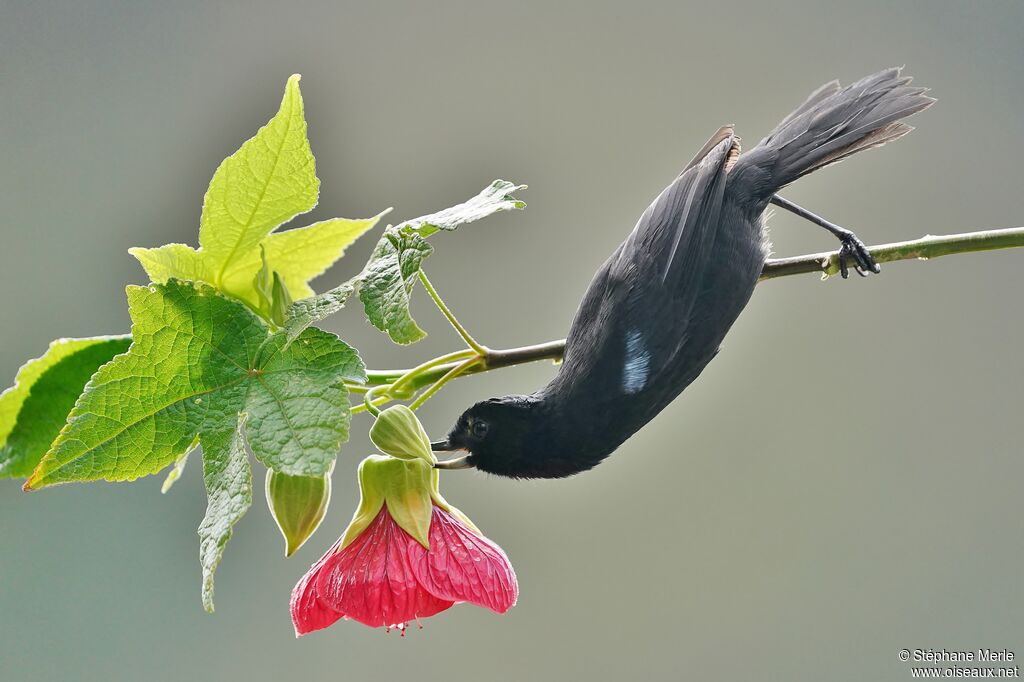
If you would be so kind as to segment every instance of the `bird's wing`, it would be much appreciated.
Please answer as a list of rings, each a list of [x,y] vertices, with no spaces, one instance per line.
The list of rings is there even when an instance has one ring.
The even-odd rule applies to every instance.
[[[734,126],[731,124],[723,126],[713,135],[680,172],[678,177],[683,175],[687,171],[695,166],[699,163],[716,147],[724,140],[734,135]]]
[[[627,393],[642,389],[649,379],[670,364],[685,344],[694,303],[702,288],[702,279],[715,243],[728,167],[738,153],[738,144],[730,128],[703,158],[680,174],[648,207],[629,236],[598,271],[586,293],[568,335],[564,363],[554,384],[571,384],[575,390],[604,393],[612,400],[624,387]]]
[[[694,306],[703,289],[706,272],[711,265],[718,233],[728,170],[739,154],[738,140],[729,128],[719,133],[720,139],[701,160],[682,173],[649,207],[634,232],[639,249],[630,249],[636,274],[632,279],[626,304],[628,320],[624,342],[626,367],[641,366],[649,374],[660,373],[676,363],[681,353],[688,353],[687,344],[694,333]]]
[[[728,169],[739,153],[738,140],[729,127],[720,130],[710,141],[718,140],[698,162],[692,162],[646,209],[633,231],[618,253],[610,272],[612,281],[629,283],[631,298],[649,296],[657,292],[665,297],[677,314],[686,314],[699,289],[698,285],[715,241]]]

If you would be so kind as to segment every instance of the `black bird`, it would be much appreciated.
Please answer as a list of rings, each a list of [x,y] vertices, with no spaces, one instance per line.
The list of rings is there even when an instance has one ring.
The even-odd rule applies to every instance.
[[[472,468],[514,478],[551,478],[568,476],[594,467],[670,403],[708,364],[754,291],[768,254],[763,215],[769,203],[790,210],[829,230],[841,240],[842,277],[847,277],[849,259],[860,275],[880,270],[862,242],[853,234],[777,196],[779,190],[805,174],[900,137],[913,129],[899,120],[935,102],[894,67],[842,88],[834,81],[817,89],[754,148],[742,155],[732,126],[722,127],[645,211],[630,234],[597,272],[580,305],[568,334],[561,366],[551,383],[531,395],[512,395],[478,402],[461,415],[445,441],[432,444],[435,451],[467,450],[469,455],[437,465],[442,468]]]

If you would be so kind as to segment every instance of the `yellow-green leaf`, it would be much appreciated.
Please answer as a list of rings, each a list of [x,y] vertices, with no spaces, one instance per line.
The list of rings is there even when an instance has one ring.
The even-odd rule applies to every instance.
[[[218,167],[205,196],[199,236],[200,249],[183,244],[170,244],[155,248],[130,248],[154,283],[164,283],[173,278],[204,282],[266,314],[268,306],[263,304],[253,282],[261,267],[261,250],[265,252],[270,270],[279,274],[294,300],[315,295],[308,283],[328,269],[360,235],[371,229],[386,212],[367,219],[336,218],[275,234],[274,229],[316,206],[320,184],[315,172],[315,161],[308,142],[298,75],[288,81],[280,110],[264,127]]]
[[[305,227],[272,234],[263,242],[270,267],[282,277],[293,298],[299,300],[315,295],[308,283],[324,272],[343,255],[348,246],[375,226],[385,212],[368,219],[353,219],[337,218],[316,223]],[[258,270],[258,254],[254,264]]]
[[[276,115],[236,152],[225,160],[216,171],[204,199],[199,238],[206,262],[213,272],[214,285],[219,287],[245,265],[249,252],[258,252],[258,244],[278,226],[316,206],[320,184],[315,172],[315,161],[308,142],[298,74],[288,80],[280,108]],[[243,284],[250,285],[251,271]]]
[[[202,253],[185,244],[173,243],[154,248],[145,248],[137,247],[129,249],[129,253],[136,258],[154,283],[164,283],[172,278],[190,281],[201,281],[211,284],[214,274],[207,266]]]

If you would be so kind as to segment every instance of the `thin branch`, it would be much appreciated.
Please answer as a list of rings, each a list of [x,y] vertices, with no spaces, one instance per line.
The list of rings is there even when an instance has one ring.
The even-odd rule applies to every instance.
[[[1020,247],[1024,247],[1024,227],[982,231],[942,236],[926,236],[919,239],[870,247],[869,251],[880,264],[904,260],[927,260],[947,255]],[[506,350],[489,349],[483,361],[461,370],[458,376],[465,376],[495,369],[542,360],[560,360],[564,349],[565,339]],[[838,250],[796,257],[769,260],[762,270],[761,281],[797,274],[820,273],[829,276],[839,273]],[[434,383],[464,363],[450,362],[433,366],[429,370],[418,373],[407,388],[415,389]],[[372,386],[392,383],[410,371],[399,369],[395,370],[369,370],[367,385]]]
[[[918,259],[925,260],[948,255],[1020,247],[1024,247],[1024,227],[973,232],[942,236],[929,235],[916,240],[873,246],[868,249],[879,263]],[[761,279],[766,280],[784,276],[816,272],[831,276],[839,273],[838,250],[803,256],[768,260],[762,272]]]
[[[504,350],[490,349],[487,359],[463,371],[460,375],[464,376],[545,359],[560,360],[564,347],[565,340],[561,339],[540,344]],[[456,361],[444,364],[437,365],[417,375],[406,388],[417,389],[435,382],[461,363]],[[405,369],[387,370],[367,370],[367,385],[374,386],[388,384],[407,374],[411,370]]]

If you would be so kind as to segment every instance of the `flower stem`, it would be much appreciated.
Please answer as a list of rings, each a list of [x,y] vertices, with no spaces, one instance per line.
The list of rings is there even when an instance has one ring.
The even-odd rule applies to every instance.
[[[484,357],[488,355],[489,349],[477,342],[462,325],[457,319],[441,298],[436,290],[430,282],[422,268],[419,272],[419,277],[424,287],[442,313],[468,346],[471,349],[478,355]]]
[[[471,349],[464,350],[455,352],[440,356],[424,363],[408,371],[393,383],[389,392],[396,395],[400,395],[403,389],[416,388],[412,385],[416,378],[428,370],[442,364],[466,360],[466,359],[479,357],[478,353]]]
[[[546,359],[559,361],[564,351],[564,339],[524,347],[502,350],[486,349],[476,344],[484,352],[481,357],[460,362],[451,360],[443,356],[413,369],[367,370],[367,387],[374,387],[399,381],[412,372],[416,374],[404,382],[406,389],[416,389],[434,383],[428,391],[431,395],[442,385],[453,378]],[[869,251],[879,263],[893,262],[901,260],[927,260],[947,255],[1011,248],[1024,247],[1024,227],[972,232],[943,236],[929,235],[919,239],[870,247]],[[789,258],[768,260],[763,269],[760,281],[786,276],[810,273],[820,273],[830,277],[838,272],[838,250]],[[425,286],[441,309],[471,347],[469,335],[464,331],[437,296],[421,271],[421,277]],[[352,412],[362,411],[357,405]],[[421,404],[424,397],[416,400]]]
[[[461,374],[477,363],[481,362],[481,357],[474,356],[454,366],[409,405],[410,409],[415,410],[431,397],[447,383]]]
[[[381,393],[385,393],[390,390],[391,384],[382,384],[384,385],[375,386],[366,391],[363,400],[363,405],[352,408],[351,412],[368,411],[376,417],[380,414],[380,410],[378,409],[378,405],[383,404],[389,401],[390,397],[386,395],[377,398],[376,394]]]
[[[366,385],[354,382],[343,381],[345,387],[350,393],[354,393],[361,394],[365,393],[369,390]]]

